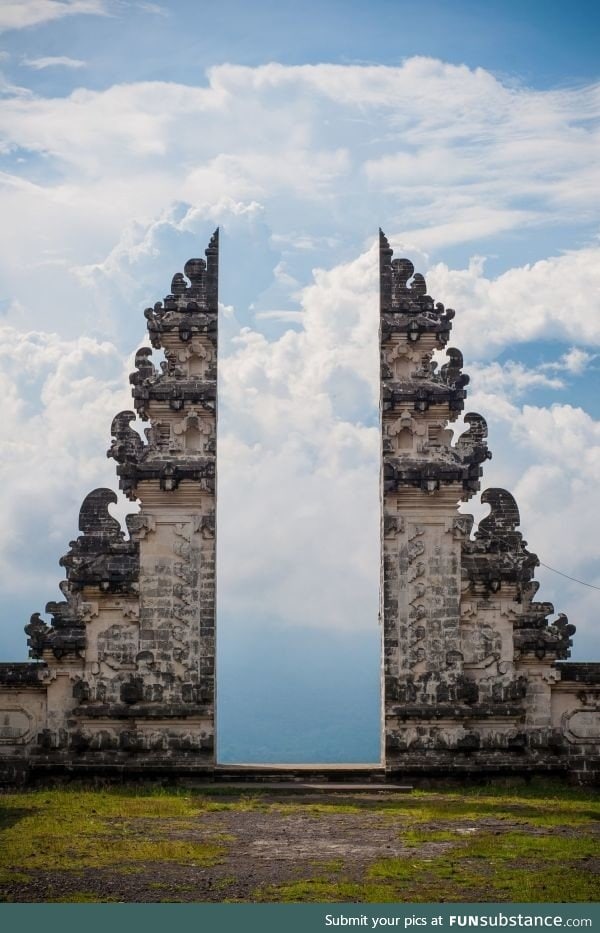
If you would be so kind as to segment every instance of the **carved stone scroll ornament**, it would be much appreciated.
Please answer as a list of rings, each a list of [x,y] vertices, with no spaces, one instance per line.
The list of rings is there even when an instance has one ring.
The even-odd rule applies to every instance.
[[[40,658],[47,649],[57,658],[73,655],[82,658],[86,643],[85,625],[89,620],[89,602],[82,601],[80,594],[84,588],[93,588],[100,593],[119,592],[123,593],[136,592],[139,563],[138,545],[132,541],[127,541],[119,523],[109,512],[109,505],[117,503],[117,495],[111,489],[99,488],[87,495],[80,509],[79,528],[82,533],[76,540],[71,542],[69,552],[61,558],[60,565],[66,568],[67,579],[59,585],[66,601],[46,603],[46,611],[53,617],[50,626],[42,621],[38,613],[33,614],[26,628],[31,656]]]
[[[112,422],[111,429],[113,440],[106,456],[115,459],[119,464],[130,463],[138,463],[144,455],[144,444],[139,434],[130,427],[132,421],[136,420],[136,414],[132,411],[123,411],[116,415]]]

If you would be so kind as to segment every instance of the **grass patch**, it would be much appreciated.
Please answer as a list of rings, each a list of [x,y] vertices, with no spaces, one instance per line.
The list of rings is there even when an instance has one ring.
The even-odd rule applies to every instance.
[[[565,797],[555,785],[549,789],[543,786],[526,788],[522,794],[514,791],[502,794],[495,788],[479,788],[474,791],[441,793],[417,791],[409,798],[384,800],[380,807],[391,818],[403,817],[412,823],[426,823],[468,821],[475,821],[487,818],[514,824],[527,824],[539,828],[592,824],[600,820],[600,797],[587,791],[565,787]]]
[[[304,902],[327,903],[343,902],[362,903],[383,903],[397,900],[391,886],[374,883],[361,883],[337,881],[326,881],[319,879],[307,879],[276,886],[264,886],[253,893],[253,900],[260,902],[280,902],[289,903]]]
[[[467,838],[454,836],[454,844],[444,853],[432,858],[396,858],[379,860],[372,864],[367,873],[368,879],[391,884],[400,898],[410,901],[484,900],[545,902],[556,900],[563,902],[596,901],[600,892],[599,877],[588,870],[586,862],[598,854],[598,839],[592,836],[529,835],[513,831],[500,834],[483,833]]]
[[[344,869],[345,865],[344,859],[340,858],[333,858],[335,859],[315,861],[311,862],[312,867],[325,873],[336,873],[340,872]]]
[[[264,811],[269,809],[269,805],[265,802],[259,794],[247,795],[245,794],[240,796],[237,800],[202,800],[202,807],[206,812],[231,811],[243,812],[256,811]]]
[[[201,842],[164,838],[165,827],[159,821],[197,817],[204,811],[203,803],[188,796],[155,794],[141,794],[135,797],[132,793],[62,790],[0,795],[0,870],[24,868],[28,870],[59,870],[93,868],[112,866],[115,870],[133,868],[131,863],[150,862],[183,862],[187,864],[207,866],[215,863],[224,852],[225,836]],[[144,820],[143,833],[137,828],[135,820]]]
[[[357,804],[353,804],[338,802],[331,803],[279,803],[271,805],[271,809],[281,813],[290,814],[299,813],[317,815],[348,814],[359,814],[364,812],[364,808]]]
[[[47,903],[98,903],[100,900],[104,903],[112,903],[119,902],[117,898],[106,895],[99,899],[98,895],[90,892],[78,891],[59,897],[61,898],[49,898]]]
[[[8,869],[0,869],[0,884],[15,883],[27,883],[32,880],[32,876],[25,873]]]
[[[376,811],[397,823],[400,843],[408,850],[406,857],[379,859],[368,866],[361,881],[322,878],[323,869],[310,878],[283,885],[264,887],[255,892],[256,899],[295,902],[417,903],[438,902],[594,902],[600,900],[600,880],[592,861],[599,853],[598,836],[593,834],[600,816],[600,798],[588,789],[568,788],[541,782],[532,786],[468,788],[449,792],[417,791],[409,798],[383,798],[376,803],[363,801],[353,809]]]

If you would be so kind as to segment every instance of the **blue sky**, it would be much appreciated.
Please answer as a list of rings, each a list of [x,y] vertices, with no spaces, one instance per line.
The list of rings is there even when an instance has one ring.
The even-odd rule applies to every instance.
[[[250,755],[246,734],[264,754],[302,756],[319,733],[322,744],[309,755],[336,755],[331,730],[314,731],[319,715],[346,736],[363,709],[364,756],[371,757],[377,729],[378,442],[377,431],[377,227],[426,275],[430,295],[457,309],[453,345],[461,347],[472,379],[467,407],[487,417],[493,454],[482,485],[511,488],[520,504],[524,535],[543,562],[599,587],[600,341],[598,210],[599,93],[597,54],[600,12],[592,2],[461,2],[149,3],[118,0],[23,0],[0,4],[0,336],[0,380],[7,451],[2,487],[0,655],[24,657],[23,623],[57,593],[58,559],[75,533],[79,504],[90,488],[116,482],[105,453],[113,413],[130,405],[127,380],[135,350],[144,339],[143,308],[167,294],[172,274],[203,248],[216,224],[222,226],[219,505],[220,690],[227,697],[221,740],[228,756]],[[540,569],[541,593],[577,625],[575,658],[600,657],[597,592]],[[281,722],[264,722],[263,683],[269,683]],[[336,691],[322,689],[323,658],[340,670]],[[280,675],[290,645],[299,662],[295,677]],[[278,750],[271,735],[287,724],[287,744]],[[240,722],[263,722],[264,741]],[[298,727],[298,708],[308,725],[304,741]],[[476,499],[465,508],[482,515]]]
[[[113,82],[149,80],[197,82],[204,68],[227,61],[254,66],[270,61],[294,64],[330,62],[395,64],[412,55],[427,55],[452,63],[484,68],[539,88],[595,79],[597,75],[597,41],[600,16],[597,4],[583,0],[568,6],[558,0],[505,0],[501,2],[426,0],[415,2],[384,0],[368,3],[363,0],[306,0],[300,5],[292,0],[278,2],[231,0],[215,3],[176,0],[165,4],[116,2],[103,4],[109,16],[88,18],[84,15],[60,18],[10,35],[10,47],[17,54],[33,57],[68,54],[86,62],[86,87],[103,88]],[[29,85],[61,94],[70,85],[57,72]]]

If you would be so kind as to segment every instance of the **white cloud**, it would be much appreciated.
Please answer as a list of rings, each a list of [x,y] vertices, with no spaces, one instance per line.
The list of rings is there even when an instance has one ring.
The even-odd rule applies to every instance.
[[[509,270],[493,278],[486,278],[482,260],[472,260],[466,270],[452,270],[442,263],[434,265],[427,273],[428,290],[435,298],[442,297],[445,304],[460,311],[455,323],[453,339],[468,357],[484,358],[493,356],[509,344],[541,340],[577,341],[600,346],[600,247],[591,246]]]
[[[317,270],[314,283],[300,292],[302,329],[286,332],[272,342],[247,327],[234,342],[234,352],[220,361],[221,406],[219,539],[224,551],[220,559],[221,606],[225,613],[261,614],[285,624],[356,630],[373,627],[378,612],[378,428],[360,422],[376,415],[377,330],[372,326],[377,314],[375,290],[375,250],[330,271]],[[359,420],[346,420],[331,382],[342,371],[350,374],[362,391]]]
[[[485,365],[469,365],[465,367],[475,384],[484,385],[486,393],[493,395],[500,395],[506,399],[513,399],[522,395],[535,388],[541,388],[555,390],[563,389],[565,385],[563,381],[556,377],[549,377],[542,371],[543,367],[533,369],[512,361],[502,364],[495,362]]]
[[[582,349],[578,347],[571,347],[558,361],[551,363],[544,364],[541,368],[543,369],[560,371],[563,370],[573,375],[580,376],[585,372],[593,361],[598,358],[599,354],[594,354]]]
[[[299,323],[303,321],[304,317],[303,311],[283,310],[271,310],[258,312],[256,315],[256,320],[274,320],[280,322],[290,322],[294,321]]]
[[[0,105],[0,141],[9,168],[0,178],[3,214],[12,220],[0,229],[0,269],[7,322],[14,328],[2,341],[7,433],[15,452],[4,482],[5,544],[3,574],[12,584],[55,586],[58,559],[74,532],[79,501],[91,486],[114,483],[114,465],[104,457],[112,414],[130,406],[121,359],[139,340],[143,324],[141,309],[167,293],[171,274],[205,243],[207,230],[222,223],[222,296],[229,310],[221,317],[219,516],[221,610],[297,624],[354,630],[375,625],[378,587],[377,258],[371,232],[381,221],[398,252],[410,255],[427,277],[430,295],[457,309],[453,342],[463,350],[474,393],[467,403],[488,418],[494,459],[486,465],[485,485],[504,485],[517,492],[526,537],[547,563],[587,580],[597,551],[593,515],[596,508],[597,422],[564,400],[568,376],[584,372],[600,342],[598,246],[562,251],[539,245],[537,262],[516,266],[491,277],[480,259],[460,269],[425,256],[450,245],[455,266],[458,245],[529,227],[531,241],[541,228],[564,248],[560,223],[586,220],[596,193],[591,157],[598,112],[595,87],[550,92],[510,87],[486,71],[417,58],[395,68],[348,66],[221,66],[210,70],[205,87],[161,82],[118,84],[97,92],[80,88],[64,98],[48,99],[13,89]],[[533,367],[493,362],[496,355],[517,343],[556,339],[573,347],[559,359]],[[586,646],[591,644],[592,603],[573,586],[555,601],[583,626]],[[243,324],[265,320],[294,324],[274,340]],[[546,408],[528,405],[531,389],[553,390],[559,405]],[[29,336],[50,326],[60,335]],[[542,599],[556,585],[546,579]]]
[[[169,10],[165,7],[156,3],[148,2],[143,2],[139,2],[135,3],[136,8],[148,13],[163,17],[168,17],[170,14]]]
[[[114,469],[104,456],[110,441],[110,424],[115,411],[127,405],[126,375],[127,365],[113,345],[82,337],[67,342],[50,333],[38,332],[22,333],[4,326],[0,331],[0,389],[3,399],[3,425],[6,453],[3,463],[0,496],[3,520],[0,530],[0,573],[5,594],[21,595],[31,592],[38,593],[44,584],[48,587],[47,599],[55,598],[57,584],[61,577],[58,561],[75,532],[79,505],[89,490],[100,485],[115,485]]]
[[[55,238],[57,230],[77,243],[92,214],[101,234],[106,231],[114,245],[125,225],[135,220],[149,221],[174,200],[210,206],[228,198],[244,203],[259,202],[269,210],[277,246],[299,253],[316,247],[336,261],[353,228],[366,235],[366,214],[408,243],[427,251],[561,219],[577,223],[591,218],[599,185],[595,173],[599,107],[595,86],[552,91],[510,87],[482,69],[450,65],[432,59],[414,58],[397,67],[348,65],[285,66],[273,64],[250,68],[226,64],[210,69],[205,87],[155,81],[113,85],[101,91],[80,88],[61,98],[11,96],[0,104],[0,136],[4,149],[43,155],[53,172],[53,182],[39,183],[38,203],[60,199],[64,208],[60,217],[42,208],[36,224],[40,235]],[[18,228],[27,224],[27,211],[12,209]]]
[[[272,341],[247,328],[237,341],[237,351],[220,364],[225,428],[221,451],[221,544],[228,554],[220,561],[225,605],[229,611],[263,611],[289,623],[319,624],[351,628],[367,627],[374,611],[378,554],[377,497],[378,428],[364,426],[365,415],[375,417],[377,397],[375,254],[373,250],[352,262],[326,272],[317,271],[314,284],[303,290],[301,298],[304,328]],[[600,586],[595,569],[600,553],[595,527],[600,501],[595,477],[600,465],[600,423],[579,408],[559,403],[547,408],[516,404],[532,387],[562,391],[561,379],[514,362],[469,366],[474,386],[465,408],[478,410],[488,419],[493,460],[486,464],[482,487],[500,485],[513,491],[521,508],[523,533],[544,563]],[[600,651],[589,592],[541,568],[542,599],[554,599],[558,611],[567,611],[580,630],[579,651]],[[362,412],[346,421],[331,380],[342,368],[362,385]],[[265,515],[286,517],[283,529],[280,521],[264,522]],[[315,590],[323,595],[319,611],[313,602]],[[476,503],[468,503],[466,510],[482,514]],[[230,546],[235,534],[239,548],[232,556]]]
[[[78,69],[84,67],[86,63],[83,60],[71,58],[67,56],[47,56],[32,59],[27,57],[23,59],[22,64],[35,70],[42,70],[51,67],[64,67],[74,69]]]
[[[377,613],[379,544],[377,391],[377,255],[374,247],[346,264],[315,272],[313,282],[298,293],[303,325],[271,341],[251,328],[242,329],[220,361],[219,504],[219,566],[220,610],[229,617],[261,618],[283,624],[356,631],[374,626]],[[72,536],[80,499],[94,485],[114,485],[114,465],[104,459],[112,414],[130,406],[121,356],[113,345],[83,338],[67,341],[48,334],[22,335],[13,330],[2,335],[3,361],[9,368],[4,390],[6,431],[14,446],[3,483],[5,526],[3,574],[24,587],[57,581],[56,560]],[[524,535],[545,563],[594,583],[593,563],[599,557],[595,518],[600,502],[595,481],[600,465],[600,425],[579,408],[561,404],[546,408],[516,405],[515,399],[533,385],[561,389],[556,378],[513,363],[474,367],[473,392],[466,405],[488,417],[494,459],[487,464],[483,486],[502,485],[514,491],[521,509]],[[592,603],[584,589],[544,571],[541,598],[551,598],[581,627],[580,643],[593,652]],[[46,540],[33,532],[34,525],[50,529]],[[23,562],[31,569],[17,572]],[[41,398],[41,411],[32,403]]]
[[[0,32],[33,26],[43,23],[57,20],[70,15],[108,15],[108,7],[105,0],[4,0],[0,6]]]

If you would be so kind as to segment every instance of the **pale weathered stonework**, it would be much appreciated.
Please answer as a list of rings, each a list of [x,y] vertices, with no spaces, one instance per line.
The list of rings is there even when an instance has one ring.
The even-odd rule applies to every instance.
[[[80,508],[79,535],[60,562],[67,572],[61,587],[65,601],[48,603],[49,625],[35,612],[26,628],[31,656],[40,660],[37,664],[0,665],[0,755],[9,779],[27,766],[36,770],[63,768],[82,770],[210,770],[214,767],[215,511],[218,270],[218,231],[206,250],[206,259],[191,259],[172,282],[170,295],[145,312],[152,347],[164,351],[165,361],[156,369],[149,347],[138,350],[131,380],[134,405],[139,417],[148,423],[145,442],[131,426],[135,411],[120,412],[113,420],[109,456],[116,461],[120,486],[130,499],[140,501],[140,512],[127,517],[128,538],[107,509],[118,499],[110,489],[93,490]]]
[[[479,488],[483,465],[489,456],[486,421],[476,413],[464,415],[468,428],[455,442],[449,426],[463,411],[468,381],[459,350],[446,349],[446,362],[438,369],[432,355],[448,343],[454,312],[428,297],[424,280],[406,259],[395,260],[384,234],[380,235],[381,307],[382,542],[381,605],[383,660],[384,766],[389,776],[557,772],[588,782],[600,775],[600,664],[566,663],[574,628],[562,614],[552,621],[553,605],[535,601],[537,556],[529,552],[519,529],[519,512],[513,497],[503,489],[485,489],[481,498],[491,509],[473,533],[473,517],[457,511]],[[132,426],[136,412],[121,412],[113,419],[109,456],[116,461],[120,487],[131,500],[140,500],[140,512],[127,517],[128,537],[108,511],[117,496],[109,489],[93,490],[81,506],[78,537],[60,563],[65,568],[64,601],[48,603],[49,624],[35,612],[26,628],[33,663],[0,665],[0,776],[9,781],[49,771],[129,774],[161,772],[215,774],[215,514],[217,374],[218,241],[216,232],[206,251],[207,260],[193,259],[173,279],[169,296],[145,312],[151,344],[166,357],[157,370],[149,347],[139,349],[131,378],[134,407],[147,426],[145,442]]]
[[[534,600],[538,585],[532,578],[539,559],[528,551],[519,528],[520,518],[514,498],[504,489],[486,489],[481,498],[491,509],[472,535],[473,518],[457,511],[480,487],[482,466],[489,457],[486,421],[475,412],[464,415],[469,428],[455,443],[448,427],[463,411],[469,377],[462,372],[462,355],[457,349],[446,349],[446,362],[439,369],[431,357],[449,341],[454,312],[428,297],[425,282],[407,259],[395,259],[384,234],[380,232],[382,487],[382,607],[384,671],[385,758],[388,772],[405,773],[572,771],[581,780],[591,779],[600,770],[600,665],[566,664],[575,628],[562,613],[552,622],[553,605]]]

